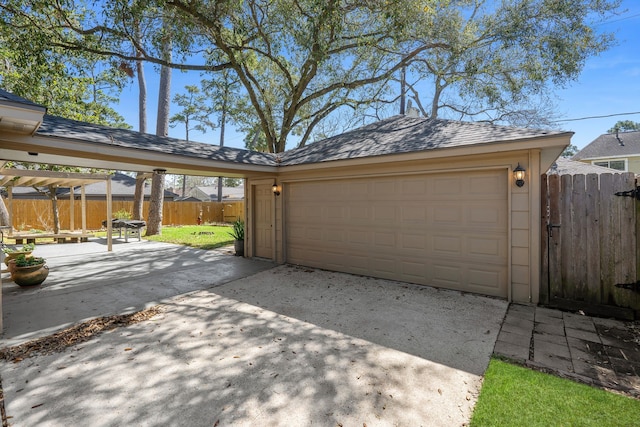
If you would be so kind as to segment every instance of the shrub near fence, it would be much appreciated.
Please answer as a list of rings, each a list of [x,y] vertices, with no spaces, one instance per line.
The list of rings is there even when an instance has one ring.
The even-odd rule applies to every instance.
[[[640,293],[633,289],[638,279],[638,242],[637,237],[639,201],[632,197],[622,197],[614,194],[636,188],[635,174],[630,173],[619,174],[551,175],[542,177],[541,298],[542,302],[567,308],[607,306],[640,310]]]
[[[163,225],[196,225],[199,216],[203,223],[217,223],[224,222],[231,223],[238,219],[244,220],[244,201],[210,202],[167,202],[163,203]],[[53,229],[53,222],[50,200],[34,200],[14,199],[12,203],[13,227],[18,230],[25,230],[34,229],[49,230]],[[106,201],[94,200],[87,200],[86,217],[88,230],[97,230],[102,228],[102,221],[106,219]],[[69,206],[69,200],[59,200],[60,225],[62,229],[70,229]],[[74,230],[82,229],[82,215],[81,202],[76,200],[74,206]],[[133,201],[112,201],[112,213],[122,210],[132,213]],[[145,202],[143,207],[144,219],[148,214],[148,202]]]

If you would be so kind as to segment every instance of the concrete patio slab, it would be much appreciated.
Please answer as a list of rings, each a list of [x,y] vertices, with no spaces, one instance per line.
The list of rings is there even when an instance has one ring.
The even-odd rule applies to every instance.
[[[92,239],[88,243],[38,244],[32,254],[46,259],[50,271],[47,279],[42,285],[31,288],[23,288],[10,281],[9,274],[3,274],[2,293],[4,327],[0,347],[15,345],[28,340],[47,335],[81,321],[96,317],[135,311],[158,303],[167,298],[215,286],[271,268],[275,265],[271,262],[247,259],[228,255],[232,252],[229,248],[207,251],[178,245],[148,241],[131,241],[127,243],[114,239],[113,252],[106,251],[106,239]]]
[[[281,266],[211,288],[165,300],[166,312],[148,321],[111,331],[62,353],[1,364],[6,410],[14,426],[123,425],[150,426],[254,426],[258,425],[389,426],[395,425],[452,426],[468,423],[507,305],[505,301],[395,282],[317,270]]]

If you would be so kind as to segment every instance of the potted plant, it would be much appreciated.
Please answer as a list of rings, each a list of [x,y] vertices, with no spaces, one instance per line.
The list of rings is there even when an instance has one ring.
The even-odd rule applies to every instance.
[[[1,250],[5,253],[5,259],[4,261],[7,266],[9,266],[9,261],[17,258],[21,255],[24,255],[26,257],[30,256],[32,252],[35,248],[35,243],[26,243],[20,248],[16,247],[16,248],[5,247]]]
[[[9,270],[11,274],[11,278],[18,286],[33,286],[40,285],[47,278],[49,269],[44,258],[38,257],[28,257],[22,254],[16,258],[11,260],[9,264]]]
[[[228,233],[234,238],[234,247],[236,256],[244,256],[244,244],[245,230],[244,223],[240,218],[233,223],[232,231]]]

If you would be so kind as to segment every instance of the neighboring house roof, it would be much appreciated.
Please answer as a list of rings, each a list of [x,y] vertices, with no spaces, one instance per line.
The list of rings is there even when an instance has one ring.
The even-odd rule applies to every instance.
[[[223,199],[235,199],[239,200],[244,198],[244,186],[234,187],[229,187],[223,186],[222,191],[222,195]],[[207,195],[210,200],[217,200],[218,194],[218,186],[199,186],[195,188],[203,194]]]
[[[544,136],[565,135],[571,132],[509,127],[480,122],[468,122],[411,117],[399,115],[313,143],[301,148],[291,150],[280,154],[279,165],[292,165],[325,162],[329,161],[442,149],[521,140]]]
[[[76,121],[50,115],[46,115],[43,123],[38,130],[36,135],[80,140],[128,148],[158,151],[163,153],[236,163],[258,165],[274,165],[274,156],[270,154],[228,147],[224,147],[203,143],[181,140],[175,138],[165,137],[124,129],[115,128]]]
[[[572,175],[596,173],[594,174],[613,173],[621,173],[621,171],[613,169],[594,165],[561,157],[558,158],[547,172],[547,174],[556,174],[561,175],[570,174]]]
[[[136,179],[120,172],[116,172],[111,178],[111,190],[112,198],[134,198]],[[106,196],[106,181],[99,181],[85,186],[85,195],[88,197],[102,197]],[[31,187],[14,187],[12,190],[13,195],[18,198],[36,197],[41,194]],[[165,200],[171,200],[179,196],[165,189],[164,194]],[[62,187],[57,189],[58,196],[67,196],[69,193],[69,188]],[[146,182],[143,194],[147,197],[151,195],[151,186]],[[76,196],[80,194],[80,188],[76,187],[73,192]]]
[[[585,147],[572,157],[573,160],[578,160],[595,159],[611,157],[622,157],[640,155],[640,131],[632,131],[628,132],[620,132],[617,134],[605,134],[601,135]]]

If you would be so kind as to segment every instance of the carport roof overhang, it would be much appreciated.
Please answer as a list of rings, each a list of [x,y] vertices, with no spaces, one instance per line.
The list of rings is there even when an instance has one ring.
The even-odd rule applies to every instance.
[[[193,155],[172,153],[154,150],[95,143],[76,139],[43,135],[28,136],[13,134],[0,135],[0,159],[25,162],[65,165],[101,169],[124,170],[140,172],[151,172],[155,169],[165,169],[166,173],[188,175],[242,177],[258,173],[277,173],[277,167],[250,163],[252,155],[264,155],[244,150],[230,150],[226,160],[213,159],[202,155],[196,151]]]

